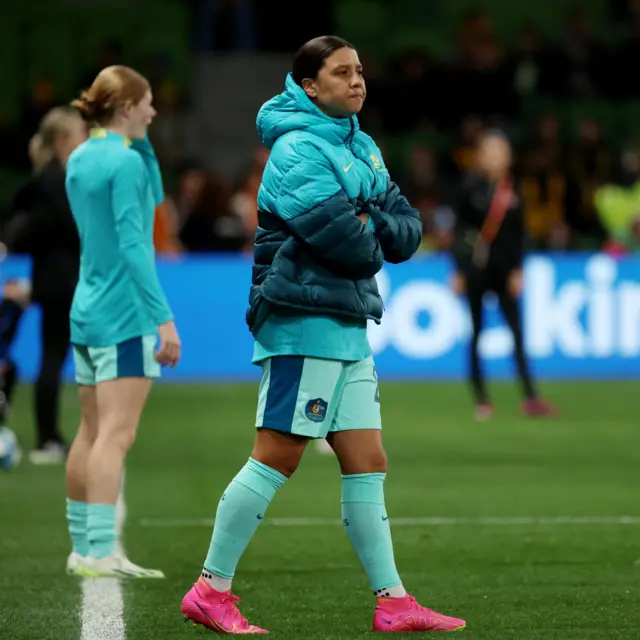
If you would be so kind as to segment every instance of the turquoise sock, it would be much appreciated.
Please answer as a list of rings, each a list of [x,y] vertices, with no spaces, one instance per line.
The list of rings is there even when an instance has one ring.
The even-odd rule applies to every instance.
[[[229,579],[233,577],[240,558],[258,527],[270,502],[287,478],[275,470],[249,457],[246,464],[235,477],[225,491],[218,505],[213,533],[209,550],[204,565],[207,570],[218,576]]]
[[[70,537],[72,541],[72,548],[73,552],[85,557],[89,555],[89,543],[87,531],[87,503],[72,500],[67,498],[66,510]]]
[[[342,475],[342,508],[343,522],[348,537],[367,575],[372,589],[375,593],[381,590],[401,585],[401,580],[396,569],[390,527],[385,507],[383,486],[386,474],[382,473]]]
[[[87,520],[88,524],[89,556],[93,558],[101,558],[116,554],[116,542],[117,538],[116,527],[116,505],[102,504],[87,504],[88,516]]]

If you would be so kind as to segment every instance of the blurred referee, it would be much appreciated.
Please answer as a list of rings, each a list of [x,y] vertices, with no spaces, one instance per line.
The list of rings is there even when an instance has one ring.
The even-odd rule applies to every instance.
[[[472,317],[473,335],[470,344],[470,380],[476,406],[476,419],[489,419],[493,413],[493,406],[488,395],[479,355],[479,340],[483,325],[483,301],[486,293],[494,293],[514,340],[515,359],[525,399],[522,406],[523,413],[529,416],[550,417],[555,413],[552,407],[538,396],[529,369],[524,349],[522,328],[518,299],[522,289],[522,265],[524,249],[524,210],[511,173],[512,152],[508,140],[500,131],[489,131],[480,138],[477,152],[476,171],[465,176],[461,189],[452,253],[457,269],[454,279],[454,288],[458,293],[466,295]]]

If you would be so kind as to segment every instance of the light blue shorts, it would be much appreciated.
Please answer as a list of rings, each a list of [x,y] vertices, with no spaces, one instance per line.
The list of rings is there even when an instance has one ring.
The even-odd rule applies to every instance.
[[[77,384],[92,386],[101,382],[122,378],[158,378],[161,374],[161,367],[154,357],[157,338],[154,334],[134,338],[118,344],[104,347],[90,347],[82,345],[73,345],[73,354],[75,366]]]
[[[382,429],[377,374],[372,356],[358,362],[348,362],[300,356],[274,356],[263,361],[256,422],[256,426],[313,438],[325,438],[329,432],[365,429]]]

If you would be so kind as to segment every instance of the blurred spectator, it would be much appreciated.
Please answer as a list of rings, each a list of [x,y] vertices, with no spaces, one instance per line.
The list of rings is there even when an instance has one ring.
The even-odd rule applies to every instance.
[[[611,180],[614,164],[614,152],[602,138],[600,126],[593,118],[584,118],[579,124],[578,142],[570,146],[567,156],[567,185],[565,197],[565,219],[569,226],[579,247],[586,248],[598,247],[604,239],[605,233],[595,210],[594,197],[596,190],[601,186]]]
[[[460,24],[457,37],[457,51],[454,55],[454,62],[460,63],[471,56],[474,49],[481,43],[488,40],[493,40],[495,36],[494,32],[493,23],[489,15],[482,11],[474,11],[467,14]]]
[[[412,148],[408,159],[409,163],[404,175],[400,175],[398,182],[403,192],[407,194],[412,205],[420,211],[423,224],[423,249],[433,251],[447,250],[450,244],[455,216],[449,204],[450,196],[446,181],[439,169],[439,164],[435,153],[429,148],[423,145],[417,145]]]
[[[22,111],[18,126],[16,143],[17,147],[13,160],[13,167],[22,170],[28,170],[31,165],[27,152],[29,142],[44,116],[56,105],[55,87],[53,82],[45,78],[37,81],[33,86],[29,101]]]
[[[519,115],[526,100],[548,91],[550,87],[550,73],[552,66],[549,56],[542,47],[540,33],[536,26],[530,25],[522,29],[516,50],[510,55],[506,65],[506,72],[513,101],[509,106],[511,115]]]
[[[597,94],[603,85],[603,70],[607,58],[605,49],[598,43],[593,35],[588,16],[581,10],[576,10],[569,17],[566,32],[560,48],[561,58],[562,85],[561,90],[564,95],[580,97],[591,97]]]
[[[486,128],[482,119],[476,115],[466,115],[460,125],[458,140],[453,149],[451,157],[451,162],[448,168],[453,177],[457,179],[462,174],[474,169],[478,142]]]
[[[241,220],[248,238],[253,238],[258,224],[257,209],[257,198],[263,172],[269,156],[269,150],[263,146],[258,146],[254,150],[250,164],[246,170],[242,172],[229,204],[230,212]]]
[[[561,233],[560,227],[564,226],[564,210],[566,183],[563,168],[562,150],[559,135],[559,129],[556,117],[552,115],[545,115],[538,120],[535,136],[522,150],[518,168],[521,192],[525,205],[525,225],[528,235],[537,248],[543,248],[553,241],[555,248],[561,248],[557,243],[568,239],[566,233]]]
[[[417,145],[411,149],[409,160],[409,168],[407,180],[403,181],[403,191],[409,193],[422,189],[434,188],[437,184],[439,179],[437,163],[433,152],[427,146]]]
[[[157,207],[155,214],[153,239],[156,252],[166,256],[177,255],[182,252],[182,247],[177,236],[177,213],[171,201],[167,200]]]
[[[419,210],[423,225],[423,241],[421,247],[423,251],[445,252],[450,250],[453,241],[456,216],[454,210],[445,200],[441,191],[436,187],[419,189],[412,194],[411,204]]]
[[[197,160],[186,160],[179,169],[179,179],[177,191],[177,195],[172,198],[177,215],[178,225],[181,226],[186,218],[195,207],[203,191],[206,180],[206,173],[204,165]]]
[[[240,186],[232,196],[229,205],[231,213],[238,217],[242,222],[246,233],[248,237],[254,237],[258,222],[257,213],[257,197],[262,178],[262,171],[253,169],[244,175],[240,182]]]
[[[193,253],[220,252],[235,252],[243,250],[247,245],[249,238],[241,219],[230,212],[230,190],[224,178],[215,172],[198,172],[180,180],[186,192],[181,193],[178,201],[182,207],[181,213],[183,217],[178,239],[187,251]]]
[[[495,36],[491,20],[484,13],[474,13],[463,23],[460,34],[460,54],[453,72],[452,98],[451,103],[461,116],[465,113],[473,113],[483,116],[503,113],[509,101],[509,77],[503,50]]]

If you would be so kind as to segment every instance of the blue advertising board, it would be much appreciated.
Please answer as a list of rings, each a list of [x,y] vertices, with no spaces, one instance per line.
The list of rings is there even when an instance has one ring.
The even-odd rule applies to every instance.
[[[525,265],[525,282],[522,308],[527,348],[535,371],[541,378],[640,378],[640,258],[615,259],[604,255],[533,255],[528,256]],[[386,379],[460,379],[465,375],[470,324],[465,301],[450,291],[451,263],[446,257],[423,256],[401,265],[389,265],[377,276],[386,311],[381,326],[370,326],[370,337],[380,376]],[[253,343],[244,321],[251,270],[250,258],[244,257],[192,257],[159,261],[159,276],[175,314],[183,345],[183,358],[178,368],[165,374],[166,380],[236,380],[255,379],[259,372],[251,363]],[[506,377],[513,372],[511,336],[501,317],[495,300],[486,298],[486,327],[480,344],[487,372],[494,377]],[[39,311],[34,307],[25,312],[12,353],[24,379],[34,379],[39,364]],[[12,256],[0,264],[0,279],[28,276],[28,260]],[[72,380],[73,368],[70,358],[65,369],[65,377]]]

